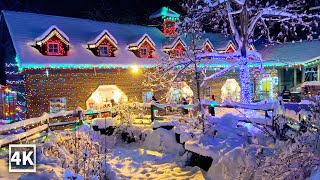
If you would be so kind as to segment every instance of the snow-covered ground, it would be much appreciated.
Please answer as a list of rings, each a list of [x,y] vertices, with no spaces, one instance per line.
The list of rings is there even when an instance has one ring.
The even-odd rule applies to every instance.
[[[116,176],[121,179],[195,179],[199,180],[204,179],[204,176],[201,169],[197,167],[184,167],[184,163],[183,159],[171,154],[159,152],[160,151],[149,150],[144,148],[134,147],[133,149],[132,145],[125,145],[127,146],[119,147],[115,148],[113,153],[107,156],[107,163],[109,163],[111,167],[111,170],[115,172]]]
[[[197,119],[178,116],[167,116],[162,120],[149,124],[120,124],[111,118],[107,121],[100,119],[85,122],[77,131],[65,130],[50,132],[46,143],[38,145],[37,155],[38,167],[37,173],[22,174],[15,174],[13,178],[9,173],[0,173],[1,177],[7,179],[15,179],[21,175],[20,179],[60,179],[73,176],[77,176],[75,172],[79,174],[78,179],[103,179],[107,178],[112,179],[245,179],[255,177],[264,177],[269,178],[274,177],[272,173],[267,174],[263,171],[265,165],[269,167],[277,166],[273,172],[284,168],[287,162],[279,168],[276,159],[289,156],[292,152],[296,153],[299,147],[289,142],[280,142],[273,139],[266,128],[261,128],[261,124],[270,124],[270,118],[265,118],[264,112],[250,110],[216,107],[216,117],[207,116],[204,133],[202,131],[201,126]],[[213,159],[208,171],[195,167],[188,166],[192,157],[190,153]],[[110,137],[92,129],[90,125],[97,125],[101,128],[112,126],[118,126]],[[316,163],[320,162],[315,154],[309,153],[307,157],[313,159]],[[309,177],[312,171],[307,168],[306,173],[298,177]],[[318,169],[314,169],[311,176],[318,177]],[[300,158],[289,163],[299,164]],[[180,142],[177,142],[176,134],[180,134]],[[6,166],[6,160],[2,159],[1,165]],[[284,173],[284,177],[290,177],[291,173]],[[254,123],[240,122],[238,121],[246,120]],[[129,139],[130,143],[126,143],[122,139]],[[130,138],[134,138],[135,142],[131,142]],[[310,136],[309,141],[315,136]],[[287,153],[281,149],[287,149]],[[296,156],[306,157],[300,154]]]

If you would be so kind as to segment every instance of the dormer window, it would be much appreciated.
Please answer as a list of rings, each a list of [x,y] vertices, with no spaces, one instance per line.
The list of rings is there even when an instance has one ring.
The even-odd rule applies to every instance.
[[[129,44],[127,48],[128,48],[128,50],[135,54],[137,57],[142,58],[154,58],[155,56],[155,44],[147,34],[144,34],[137,42]]]
[[[203,52],[213,52],[214,50],[214,48],[212,44],[209,39],[206,39],[204,43],[203,44]]]
[[[100,44],[99,49],[100,56],[110,56],[109,47],[108,45],[101,45]]]
[[[43,33],[40,37],[36,38],[36,43],[34,47],[39,50],[39,52],[43,54],[43,55],[56,56],[66,56],[69,49],[69,39],[66,34],[62,32],[59,28],[55,26],[51,26],[47,31]]]
[[[229,41],[229,42],[226,48],[225,49],[225,53],[229,53],[236,52],[236,49],[232,41]]]
[[[115,51],[118,50],[117,42],[115,38],[106,30],[104,30],[93,40],[87,43],[89,51],[90,49],[94,55],[104,57],[115,57]]]
[[[179,37],[177,38],[169,45],[165,45],[163,51],[169,55],[170,55],[171,58],[179,58],[183,57],[184,53],[185,52],[187,48],[186,49],[186,45],[183,40]]]

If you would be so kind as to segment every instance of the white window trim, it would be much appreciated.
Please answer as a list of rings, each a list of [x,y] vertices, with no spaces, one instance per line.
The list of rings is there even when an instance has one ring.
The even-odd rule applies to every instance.
[[[100,56],[109,56],[109,52],[110,50],[108,45],[101,45],[99,46]],[[101,51],[101,48],[107,48],[107,51],[108,53],[106,54],[104,53],[104,51]],[[103,53],[102,53],[103,52]]]

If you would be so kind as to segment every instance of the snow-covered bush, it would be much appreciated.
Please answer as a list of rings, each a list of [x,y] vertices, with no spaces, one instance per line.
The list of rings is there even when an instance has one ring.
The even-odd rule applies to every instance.
[[[98,143],[92,140],[89,135],[83,132],[77,131],[75,132],[67,131],[57,133],[55,132],[49,137],[49,141],[41,146],[43,154],[42,158],[39,160],[43,160],[50,156],[57,159],[57,165],[63,168],[69,169],[69,171],[65,171],[66,175],[72,175],[76,174],[85,178],[90,179],[96,176],[103,178],[106,175],[102,166],[103,159],[98,155],[104,152],[104,149],[100,147]]]
[[[261,157],[259,160],[259,167],[255,169],[255,173],[254,176],[259,179],[263,177],[267,179],[305,179],[310,176],[313,170],[320,166],[319,145],[319,133],[306,132],[297,136],[292,143],[291,139],[284,143],[278,145],[281,147],[271,156]]]
[[[165,153],[169,153],[173,154],[182,155],[184,152],[183,146],[182,145],[177,143],[175,138],[175,134],[173,131],[164,129],[163,128],[159,128],[155,130],[150,132],[147,136],[144,143],[144,147],[147,149],[154,150]]]

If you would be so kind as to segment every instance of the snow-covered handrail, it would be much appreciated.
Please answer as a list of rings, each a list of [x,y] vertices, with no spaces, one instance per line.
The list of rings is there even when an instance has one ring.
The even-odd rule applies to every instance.
[[[175,109],[181,108],[186,109],[190,109],[195,108],[199,105],[197,104],[190,104],[186,105],[180,104],[161,104],[153,102],[150,104],[153,105],[157,107],[157,108],[164,109],[167,107],[171,107]]]
[[[42,116],[34,118],[32,118],[17,122],[10,124],[1,125],[0,128],[0,133],[7,132],[14,129],[18,129],[19,128],[28,126],[33,124],[42,122],[43,121],[48,121],[49,119],[49,114],[45,113]]]
[[[41,132],[47,129],[48,128],[48,124],[44,124],[44,125],[39,126],[29,130],[28,131],[17,134],[9,135],[1,139],[0,140],[0,147],[6,146],[7,145],[16,141],[18,141],[25,138],[35,134],[39,132]]]
[[[233,101],[225,101],[221,103],[215,101],[205,100],[201,100],[201,104],[204,105],[209,105],[207,106],[213,105],[217,107],[226,107],[239,108],[246,109],[257,110],[270,111],[274,109],[273,104],[274,103],[268,103],[262,102],[249,104],[245,104]]]

